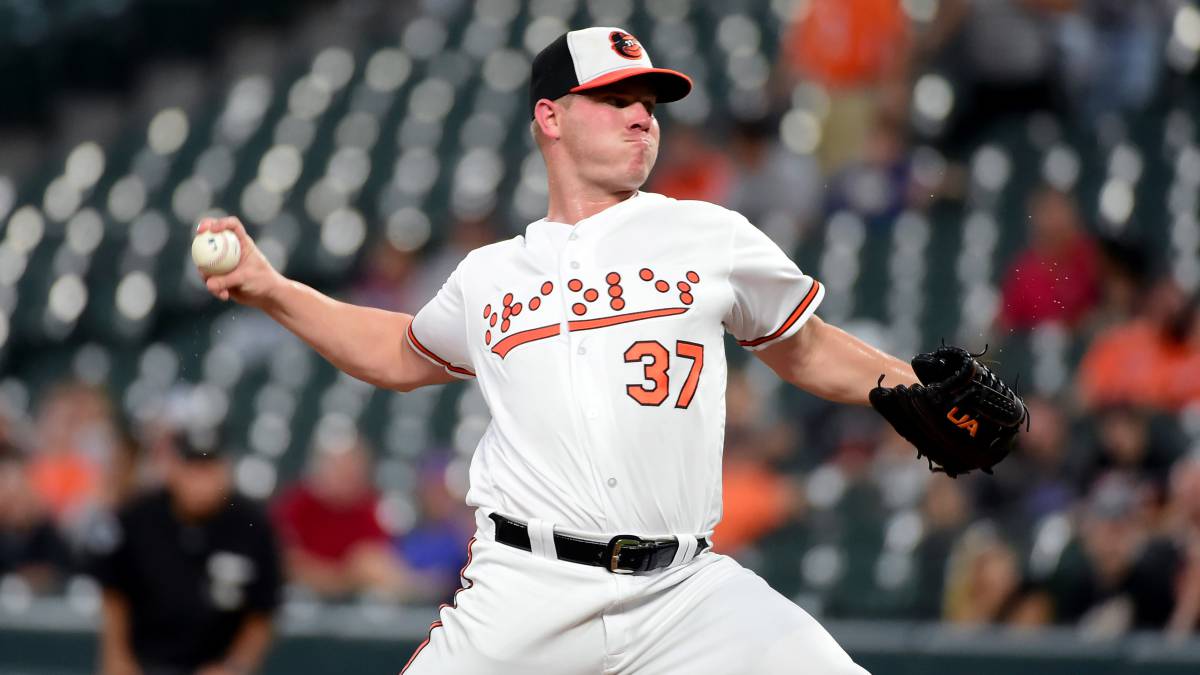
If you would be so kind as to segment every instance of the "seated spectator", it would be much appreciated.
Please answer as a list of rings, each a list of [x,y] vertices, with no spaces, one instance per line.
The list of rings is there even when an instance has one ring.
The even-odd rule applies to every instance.
[[[734,175],[732,165],[725,153],[719,151],[708,142],[708,131],[692,126],[682,125],[673,129],[671,143],[666,147],[647,190],[680,200],[701,200],[722,204],[726,203]]]
[[[798,154],[785,147],[778,139],[778,124],[773,116],[760,119],[741,121],[734,125],[728,148],[732,163],[728,194],[720,204],[745,215],[751,222],[762,228],[785,250],[792,250],[798,232],[784,233],[772,231],[769,217],[774,214],[785,214],[792,222],[803,227],[811,224],[819,217],[825,181],[814,156]]]
[[[429,592],[421,594],[424,598],[437,601],[447,601],[461,585],[460,574],[468,559],[467,548],[469,539],[476,529],[474,511],[465,505],[461,495],[452,494],[447,482],[448,463],[443,458],[432,458],[422,463],[416,488],[418,517],[415,526],[394,539],[394,550],[429,586]]]
[[[1073,466],[1074,481],[1082,494],[1103,476],[1113,471],[1140,478],[1152,504],[1160,504],[1166,500],[1171,467],[1183,452],[1184,441],[1172,427],[1172,420],[1131,405],[1106,406],[1087,419],[1086,444],[1080,447]]]
[[[221,445],[180,436],[175,439],[175,452],[166,465],[165,487],[142,495],[123,508],[119,516],[119,532],[96,565],[95,573],[104,589],[98,671],[108,675],[197,673],[201,675],[228,675],[254,672],[260,667],[272,638],[272,616],[279,602],[282,574],[270,521],[256,505],[233,491],[229,461]]]
[[[847,210],[859,215],[867,225],[876,228],[887,228],[913,201],[915,191],[910,157],[908,153],[904,129],[900,124],[881,117],[877,119],[866,135],[863,157],[849,163],[829,180],[830,185],[825,207],[827,214]]]
[[[1080,623],[1085,632],[1097,637],[1110,637],[1135,629],[1162,629],[1175,609],[1175,580],[1181,568],[1180,551],[1171,540],[1153,534],[1146,490],[1135,479],[1114,472],[1096,482],[1084,507],[1078,539],[1067,547],[1046,583],[1053,601],[1057,621]]]
[[[65,383],[53,386],[40,402],[35,423],[35,444],[28,471],[31,485],[61,527],[71,530],[76,523],[87,518],[90,512],[103,506],[117,438],[110,402],[99,389],[77,383]]]
[[[923,536],[915,551],[917,591],[914,595],[913,618],[925,620],[939,620],[942,616],[949,562],[955,543],[959,540],[968,524],[971,516],[970,503],[965,493],[963,481],[952,479],[942,473],[930,477],[921,507],[923,523]]]
[[[1138,316],[1103,332],[1096,337],[1084,355],[1078,370],[1078,390],[1082,405],[1089,409],[1115,404],[1132,404],[1173,412],[1190,401],[1200,398],[1200,332],[1197,325],[1196,298],[1190,298],[1171,278],[1162,278],[1155,284],[1145,298]]]
[[[273,512],[282,540],[285,563],[289,580],[327,598],[339,598],[358,593],[372,593],[395,598],[405,595],[411,591],[407,572],[392,552],[388,536],[379,519],[379,497],[371,482],[370,456],[362,440],[355,437],[313,448],[306,477],[289,488],[276,502]]]
[[[67,550],[47,513],[32,490],[26,477],[26,461],[20,450],[0,440],[0,579],[12,573],[23,579],[35,592],[51,589],[67,568],[69,561]]]
[[[1048,515],[1069,510],[1076,495],[1076,489],[1069,474],[1067,460],[1076,441],[1070,430],[1066,412],[1056,401],[1038,396],[1025,397],[1030,419],[1029,432],[1018,435],[1016,446],[1008,458],[994,468],[994,477],[975,483],[979,511],[996,521],[1009,536],[1024,539],[1031,533],[1027,530]]]
[[[947,566],[946,587],[944,597],[943,619],[954,624],[975,625],[1007,622],[1020,597],[1021,583],[1021,570],[1015,550],[985,523],[981,523],[966,532],[956,545]]]
[[[1168,512],[1168,530],[1182,553],[1184,561],[1182,570],[1178,578],[1175,609],[1168,623],[1168,631],[1174,638],[1187,637],[1200,628],[1200,457],[1193,457],[1176,463],[1172,473],[1170,502]]]
[[[998,319],[1001,328],[1027,330],[1049,321],[1061,322],[1071,326],[1077,326],[1097,303],[1100,295],[1099,251],[1095,243],[1083,228],[1077,205],[1070,195],[1048,186],[1044,186],[1035,191],[1029,202],[1028,246],[1018,254],[1002,281],[1002,301]]]

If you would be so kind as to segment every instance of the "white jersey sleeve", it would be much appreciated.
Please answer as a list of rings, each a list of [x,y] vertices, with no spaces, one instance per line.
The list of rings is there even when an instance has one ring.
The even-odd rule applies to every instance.
[[[793,335],[814,312],[824,296],[824,286],[806,274],[765,234],[742,217],[734,218],[729,279],[733,293],[733,304],[724,321],[726,328],[745,348],[756,351]]]
[[[465,303],[460,278],[463,272],[461,263],[449,277],[440,290],[414,317],[406,336],[412,347],[429,361],[441,366],[450,374],[461,379],[467,379],[475,376],[467,337]]]

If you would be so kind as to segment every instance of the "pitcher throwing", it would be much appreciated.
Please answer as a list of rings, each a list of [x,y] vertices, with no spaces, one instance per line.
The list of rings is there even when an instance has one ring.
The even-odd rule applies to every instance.
[[[530,86],[531,129],[548,167],[548,216],[528,225],[523,235],[470,252],[430,303],[413,316],[339,303],[272,270],[236,218],[204,220],[199,230],[236,231],[245,254],[234,272],[206,279],[212,294],[261,308],[344,371],[379,386],[404,391],[457,378],[476,378],[493,416],[472,460],[468,503],[477,509],[477,529],[453,604],[443,606],[428,636],[401,671],[409,675],[605,674],[640,675],[766,673],[848,675],[865,673],[814,619],[735,561],[711,551],[711,534],[721,515],[721,474],[727,369],[722,336],[727,330],[786,381],[829,400],[866,405],[873,390],[886,415],[922,392],[921,385],[884,389],[875,383],[917,384],[915,369],[814,316],[825,291],[743,216],[712,204],[640,192],[657,158],[660,133],[654,107],[687,96],[692,82],[682,73],[653,67],[644,46],[618,27],[592,27],[562,35],[534,58]],[[957,434],[972,407],[956,396],[957,408],[946,424]]]

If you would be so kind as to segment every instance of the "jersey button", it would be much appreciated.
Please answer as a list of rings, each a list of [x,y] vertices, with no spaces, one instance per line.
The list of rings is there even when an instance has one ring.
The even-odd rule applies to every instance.
[[[617,481],[614,477],[610,477],[607,481],[607,485],[611,488],[616,486],[617,485]]]
[[[578,239],[578,234],[574,232],[570,234],[568,238],[570,241],[574,241]]]
[[[577,348],[577,354],[580,355],[584,355],[587,353],[587,349],[585,347],[581,346]]]
[[[581,264],[577,261],[571,261],[569,264],[571,269],[579,269]]]

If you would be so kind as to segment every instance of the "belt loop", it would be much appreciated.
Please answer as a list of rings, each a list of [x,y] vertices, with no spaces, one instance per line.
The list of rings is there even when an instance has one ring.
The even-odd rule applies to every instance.
[[[557,553],[553,533],[553,523],[539,519],[532,519],[527,522],[527,527],[530,540],[531,552],[535,555],[548,560],[557,560]]]
[[[696,554],[698,545],[697,538],[693,535],[674,535],[678,543],[678,547],[671,565],[672,567],[690,562]]]

